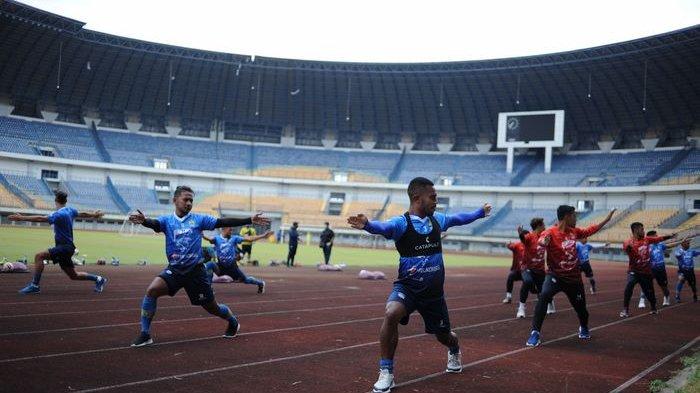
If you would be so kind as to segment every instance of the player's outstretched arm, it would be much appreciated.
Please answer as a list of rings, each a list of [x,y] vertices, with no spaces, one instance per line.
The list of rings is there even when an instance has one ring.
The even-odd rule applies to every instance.
[[[585,238],[589,237],[598,232],[610,221],[617,209],[612,209],[608,214],[602,221],[597,224],[591,225],[585,228],[574,228],[578,239]]]
[[[646,236],[645,238],[648,243],[660,243],[674,238],[678,235],[675,233],[671,233],[673,234],[662,236]]]
[[[145,217],[144,213],[137,209],[137,213],[129,215],[129,221],[135,224],[138,224],[151,229],[157,232],[161,232],[161,228],[159,220],[154,219],[150,219]]]
[[[21,215],[16,213],[9,216],[8,217],[9,220],[14,221],[37,222],[49,222],[49,220],[48,216],[34,215]]]
[[[263,234],[254,236],[243,236],[243,240],[246,241],[255,242],[259,240],[267,238],[274,233],[272,232],[274,231],[269,230]]]
[[[371,221],[363,214],[359,214],[354,216],[350,216],[347,220],[351,227],[355,229],[364,230],[369,233],[383,236],[390,239],[393,235],[396,228],[396,225],[394,221],[387,221],[383,222],[375,221]]]
[[[258,225],[265,226],[270,224],[270,219],[266,217],[263,217],[263,212],[259,212],[252,217],[246,218],[236,218],[230,217],[217,219],[215,226],[215,228],[230,227],[236,227],[240,226],[253,224]]]
[[[207,237],[206,235],[202,234],[202,237],[203,239],[211,244],[215,244],[214,238]]]
[[[482,207],[471,212],[461,213],[450,215],[445,216],[445,224],[443,230],[446,230],[451,227],[456,226],[460,226],[468,224],[478,219],[489,216],[492,209],[491,205],[489,203],[485,203]]]
[[[664,243],[668,248],[672,248],[677,246],[684,242],[684,241],[692,239],[698,236],[698,234],[691,234],[693,235],[688,235],[680,239],[675,240],[671,241],[665,241]]]
[[[615,208],[611,210],[605,218],[605,219],[598,224],[599,228],[599,230],[601,229],[610,221],[617,209],[615,209]]]
[[[103,217],[104,213],[100,210],[97,210],[93,212],[79,212],[77,216],[79,218],[89,218],[98,219]]]

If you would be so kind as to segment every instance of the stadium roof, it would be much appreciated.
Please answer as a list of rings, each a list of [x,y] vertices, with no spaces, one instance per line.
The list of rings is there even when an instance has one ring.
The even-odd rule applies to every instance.
[[[444,134],[457,134],[471,141],[494,136],[497,113],[505,111],[551,109],[566,109],[568,137],[596,138],[602,132],[632,130],[636,133],[651,129],[688,128],[700,122],[700,25],[659,35],[594,48],[536,56],[461,62],[384,64],[313,61],[250,56],[198,50],[136,40],[83,29],[84,23],[11,1],[0,2],[0,99],[9,100],[20,114],[36,114],[40,108],[51,108],[71,119],[80,119],[84,113],[96,113],[110,124],[135,116],[157,128],[174,121],[189,123],[191,127],[211,128],[216,120],[224,129],[254,129],[275,134],[288,124],[300,131],[319,132],[330,129],[340,133],[372,131],[393,139],[404,132],[435,137]]]

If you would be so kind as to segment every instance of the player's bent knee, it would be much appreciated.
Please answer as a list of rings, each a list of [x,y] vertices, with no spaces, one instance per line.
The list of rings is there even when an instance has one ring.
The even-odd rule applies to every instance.
[[[404,317],[406,313],[405,309],[402,304],[398,306],[387,306],[385,313],[385,320],[390,323],[394,324],[398,324],[400,320]]]

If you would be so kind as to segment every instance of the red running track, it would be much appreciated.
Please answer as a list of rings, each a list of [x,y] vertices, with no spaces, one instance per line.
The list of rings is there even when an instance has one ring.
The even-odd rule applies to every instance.
[[[382,319],[383,305],[392,283],[356,280],[357,271],[320,272],[310,269],[248,268],[249,273],[267,280],[267,293],[258,296],[255,286],[239,284],[214,284],[218,301],[228,304],[241,319],[241,335],[232,341],[221,338],[226,323],[189,304],[184,293],[161,299],[152,331],[157,345],[136,349],[127,347],[137,334],[140,299],[156,271],[156,267],[92,267],[88,268],[111,279],[104,294],[93,294],[90,283],[68,281],[57,269],[49,268],[43,280],[41,295],[21,296],[15,293],[29,279],[29,275],[0,275],[0,292],[4,300],[0,313],[0,375],[3,392],[73,392],[78,391],[167,392],[298,392],[307,391],[368,392],[377,376],[378,332]],[[502,268],[448,268],[446,290],[453,327],[460,337],[465,367],[463,374],[445,375],[446,349],[425,333],[418,314],[403,328],[396,360],[397,392],[501,392],[505,391],[570,392],[609,392],[619,387],[628,392],[647,392],[650,380],[670,377],[672,371],[679,368],[678,359],[699,346],[698,304],[684,303],[665,308],[655,317],[633,308],[631,319],[618,318],[626,276],[623,264],[594,264],[600,293],[587,296],[594,339],[584,342],[575,337],[578,322],[563,294],[556,297],[558,313],[546,319],[543,329],[543,346],[533,349],[523,347],[530,329],[530,318],[514,320],[515,305],[501,305],[506,271]],[[535,305],[527,305],[530,315]]]

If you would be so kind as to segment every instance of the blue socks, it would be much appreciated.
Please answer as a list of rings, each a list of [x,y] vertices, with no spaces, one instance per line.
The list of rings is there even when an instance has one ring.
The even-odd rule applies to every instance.
[[[42,274],[43,273],[34,273],[32,281],[32,283],[38,286],[40,282]]]
[[[141,320],[140,318],[141,326],[141,331],[145,333],[150,333],[150,327],[153,317],[154,317],[157,304],[157,299],[146,295],[143,299],[141,309]]]
[[[227,320],[230,323],[237,323],[237,319],[233,315],[229,307],[223,304],[220,304],[219,307],[220,317]]]
[[[393,373],[394,362],[393,359],[382,359],[384,358],[380,359],[379,364],[380,370],[383,369],[387,370],[391,373]]]
[[[460,351],[460,347],[458,346],[454,346],[456,347],[450,347],[449,349],[449,353],[452,355],[458,354]]]
[[[679,295],[681,291],[683,286],[683,282],[681,281],[679,281],[676,286],[676,294]]]
[[[86,276],[86,280],[94,281],[96,282],[99,278],[99,276],[93,274],[89,274],[89,272]]]

